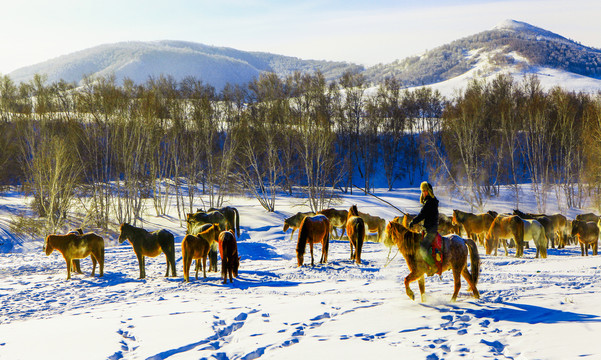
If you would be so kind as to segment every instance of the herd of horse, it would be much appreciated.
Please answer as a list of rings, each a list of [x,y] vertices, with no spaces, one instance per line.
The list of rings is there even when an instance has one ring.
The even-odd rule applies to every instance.
[[[423,236],[423,228],[419,223],[410,228],[409,224],[416,215],[405,214],[387,223],[384,219],[361,212],[354,204],[347,210],[325,209],[316,213],[300,212],[284,220],[283,232],[292,229],[291,240],[298,229],[296,253],[298,266],[303,266],[307,243],[310,249],[311,265],[314,266],[313,244],[321,244],[321,254],[320,263],[327,263],[330,237],[341,239],[346,232],[350,247],[350,260],[361,265],[361,252],[368,232],[377,234],[377,241],[390,246],[395,245],[405,259],[410,271],[405,280],[406,293],[412,299],[416,298],[409,285],[417,280],[423,302],[425,294],[425,276],[431,276],[438,272],[451,270],[454,278],[454,290],[451,301],[455,301],[461,286],[461,276],[465,279],[474,297],[479,298],[477,284],[480,271],[480,259],[478,245],[483,247],[487,255],[497,255],[497,250],[502,244],[508,256],[508,246],[515,246],[515,257],[522,257],[530,239],[537,248],[536,257],[546,258],[548,246],[562,248],[571,243],[580,243],[582,255],[587,257],[589,246],[597,256],[600,217],[592,213],[579,215],[571,221],[561,214],[550,215],[525,213],[518,210],[501,214],[491,211],[479,215],[454,209],[452,216],[439,214],[439,232],[442,236],[442,268],[427,264],[418,250]],[[240,235],[239,214],[236,208],[227,206],[219,209],[199,210],[195,213],[187,214],[187,231],[181,245],[184,279],[188,283],[192,260],[196,261],[196,279],[201,268],[205,279],[209,260],[209,271],[217,271],[217,253],[221,258],[221,274],[224,284],[238,276],[240,258],[238,254],[236,238]],[[79,229],[64,235],[48,235],[45,240],[44,250],[47,256],[55,250],[61,252],[67,265],[67,279],[71,278],[71,271],[80,272],[79,259],[91,256],[93,264],[92,277],[98,262],[101,277],[104,272],[104,239],[93,233],[85,233]],[[174,235],[165,229],[152,232],[124,223],[120,225],[119,244],[128,239],[138,260],[140,280],[146,278],[144,257],[165,254],[167,266],[165,276],[176,276]],[[468,270],[468,257],[471,265]],[[338,228],[343,231],[338,235]]]

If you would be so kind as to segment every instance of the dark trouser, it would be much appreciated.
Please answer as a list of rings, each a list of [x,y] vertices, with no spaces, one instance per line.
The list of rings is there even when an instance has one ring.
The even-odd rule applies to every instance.
[[[428,250],[431,248],[432,244],[437,232],[427,232],[424,237],[422,241],[420,243],[421,247],[427,250]]]

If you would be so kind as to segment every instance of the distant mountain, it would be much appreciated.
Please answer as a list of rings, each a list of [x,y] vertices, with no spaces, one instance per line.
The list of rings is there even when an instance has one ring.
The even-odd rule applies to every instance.
[[[249,52],[182,41],[130,42],[102,45],[63,56],[38,64],[16,70],[8,75],[16,82],[29,81],[35,73],[46,74],[50,83],[61,79],[71,82],[78,82],[86,75],[103,76],[114,74],[119,81],[126,77],[139,84],[162,74],[171,75],[178,81],[187,76],[193,76],[220,89],[227,83],[242,84],[249,82],[263,72],[273,72],[282,77],[292,74],[296,71],[305,72],[321,71],[330,82],[336,80],[346,71],[361,72],[369,83],[376,84],[388,77],[395,76],[407,87],[428,85],[436,87],[463,87],[469,79],[490,77],[500,72],[508,72],[518,78],[528,74],[538,74],[546,87],[560,85],[576,91],[596,92],[601,88],[601,50],[585,46],[546,30],[516,20],[506,20],[489,30],[451,42],[418,56],[413,56],[387,64],[380,64],[369,68],[346,62],[307,60],[261,52]]]
[[[505,20],[490,30],[457,40],[429,51],[420,56],[413,56],[387,64],[380,64],[366,70],[364,75],[372,81],[378,82],[387,77],[395,76],[408,86],[417,86],[443,82],[465,74],[471,70],[480,67],[480,75],[484,77],[489,73],[504,69],[514,72],[529,73],[536,73],[538,67],[561,70],[596,79],[601,79],[601,50],[587,47],[561,36],[526,23],[513,20]],[[487,63],[487,68],[478,66]]]
[[[292,74],[296,71],[305,72],[321,71],[328,81],[336,80],[344,71],[364,71],[363,66],[342,62],[307,60],[261,52],[246,52],[230,48],[210,46],[192,42],[174,41],[156,41],[152,42],[124,42],[102,45],[66,55],[34,65],[18,69],[7,75],[16,82],[25,82],[31,80],[35,74],[46,74],[49,82],[62,80],[79,83],[85,76],[105,76],[114,74],[118,80],[128,77],[137,83],[144,83],[151,77],[157,77],[162,74],[173,76],[177,81],[189,76],[193,76],[220,89],[227,83],[242,84],[249,82],[263,72],[273,72],[283,77]]]

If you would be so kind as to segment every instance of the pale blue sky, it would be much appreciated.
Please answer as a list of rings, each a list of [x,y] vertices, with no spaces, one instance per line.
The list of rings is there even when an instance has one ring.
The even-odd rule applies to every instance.
[[[241,0],[166,0],[16,0],[0,6],[0,74],[6,74],[20,67],[30,65],[72,52],[107,43],[138,40],[184,40],[251,51],[262,51],[310,59],[339,60],[369,65],[384,63],[418,54],[456,39],[490,29],[505,19],[513,19],[526,22],[594,47],[601,48],[601,0],[500,0],[496,1],[388,0],[313,0],[309,1]]]

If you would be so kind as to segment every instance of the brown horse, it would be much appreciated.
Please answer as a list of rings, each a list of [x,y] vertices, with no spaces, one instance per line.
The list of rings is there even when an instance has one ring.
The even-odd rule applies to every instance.
[[[500,240],[514,239],[516,246],[516,257],[520,257],[523,256],[524,239],[524,222],[518,215],[498,215],[494,220],[486,234],[485,243],[486,254],[490,255],[494,249],[494,255],[497,256],[497,250]],[[508,249],[505,241],[502,242],[504,247],[506,257],[508,254]]]
[[[589,222],[598,222],[600,218],[601,217],[593,213],[585,213],[583,214],[578,214],[575,219],[580,221]]]
[[[227,276],[232,284],[234,277],[238,277],[239,262],[240,258],[238,254],[236,238],[232,230],[229,231],[224,231],[220,233],[218,238],[219,250],[222,261],[222,268],[221,272],[223,280],[223,284],[227,283]]]
[[[291,234],[290,239],[292,241],[294,232],[299,228],[301,223],[305,217],[309,216],[313,216],[316,214],[312,212],[297,212],[296,214],[292,216],[285,219],[284,221],[283,232],[286,232],[289,228],[293,229]]]
[[[308,216],[304,217],[300,224],[299,229],[297,247],[296,249],[298,266],[302,266],[306,245],[308,243],[310,248],[311,260],[311,265],[314,266],[313,248],[313,244],[321,243],[322,247],[322,255],[319,263],[327,263],[329,244],[329,240],[330,224],[328,218],[324,215],[316,215],[314,216]]]
[[[318,212],[317,214],[325,215],[330,222],[331,228],[333,232],[337,228],[342,228],[342,233],[338,237],[339,241],[345,233],[346,229],[346,222],[348,215],[348,210],[339,210],[332,208],[328,208],[330,209],[325,209]]]
[[[348,216],[346,225],[346,229],[349,240],[351,252],[350,260],[355,260],[356,264],[361,264],[361,252],[365,237],[365,226],[364,219],[360,217],[358,210],[356,205],[352,205],[348,211]]]
[[[590,245],[592,249],[592,255],[597,255],[598,249],[598,245],[599,229],[596,222],[586,222],[578,220],[572,220],[572,236],[576,237],[581,247],[581,252],[582,256],[588,256],[588,249]]]
[[[202,261],[203,276],[206,278],[206,268],[207,270],[206,262],[208,254],[212,246],[212,244],[217,242],[220,231],[219,224],[213,224],[207,229],[199,233],[195,236],[190,234],[186,235],[182,241],[181,246],[183,266],[184,276],[184,281],[189,282],[189,270],[192,260],[196,260],[196,279],[198,279],[198,273],[200,266],[200,261]]]
[[[536,254],[536,258],[540,257],[544,258],[548,257],[547,256],[548,239],[547,239],[544,227],[540,223],[540,222],[534,219],[522,219],[524,222],[524,238],[523,238],[525,245],[529,240],[533,240],[537,250]]]
[[[369,232],[373,233],[376,232],[377,234],[377,238],[378,242],[379,242],[384,231],[386,226],[386,221],[380,217],[371,215],[366,213],[358,212],[359,216],[363,219],[365,226]]]
[[[66,262],[67,270],[67,279],[71,279],[71,270],[73,263],[73,259],[82,259],[91,256],[93,264],[93,269],[91,275],[94,276],[97,262],[99,265],[99,276],[103,277],[104,259],[104,242],[103,238],[93,233],[88,233],[81,235],[74,233],[70,233],[65,235],[48,235],[45,240],[44,245],[44,250],[46,255],[50,255],[56,248],[63,256]]]
[[[444,214],[440,213],[439,214],[438,232],[442,235],[447,235],[452,234],[461,235],[461,226],[458,224],[453,224],[452,217],[450,217]]]
[[[239,212],[235,207],[227,206],[220,208],[209,208],[208,212],[217,211],[223,214],[226,219],[228,223],[228,227],[224,228],[226,230],[235,229],[236,234],[235,235],[239,237],[240,235]]]
[[[461,286],[461,275],[466,280],[476,300],[480,296],[476,286],[478,281],[480,270],[480,259],[476,243],[470,239],[465,239],[456,235],[452,235],[448,237],[443,237],[442,256],[443,260],[442,267],[442,271],[452,270],[454,281],[454,291],[451,300],[455,302]],[[401,224],[390,221],[387,226],[384,237],[384,243],[394,243],[397,247],[405,259],[410,271],[404,281],[406,293],[413,301],[415,297],[410,287],[411,282],[418,281],[422,301],[425,301],[425,275],[432,276],[439,270],[434,266],[430,266],[427,262],[423,260],[420,254],[420,244],[422,237],[421,233],[412,232]],[[471,269],[471,273],[467,267],[468,254],[470,255]]]
[[[169,276],[169,270],[171,267],[171,276],[176,277],[175,262],[175,253],[174,236],[168,231],[164,229],[158,230],[153,232],[149,232],[144,229],[135,227],[124,222],[120,227],[119,244],[128,239],[137,257],[139,263],[140,279],[145,278],[145,256],[155,257],[162,253],[166,255],[167,269],[165,277]]]
[[[452,221],[453,225],[460,225],[464,228],[467,238],[483,243],[483,237],[490,227],[494,219],[491,215],[487,213],[481,214],[475,214],[458,210],[453,210],[453,214]]]

